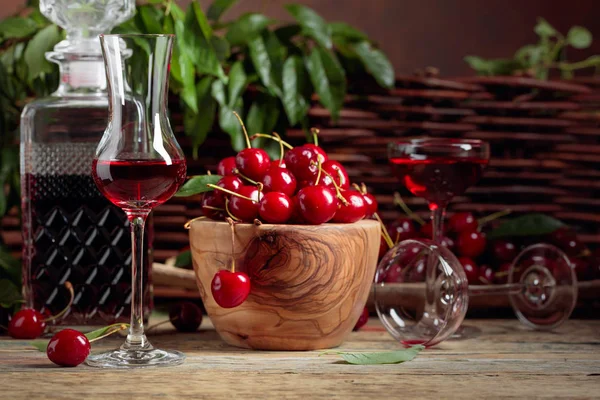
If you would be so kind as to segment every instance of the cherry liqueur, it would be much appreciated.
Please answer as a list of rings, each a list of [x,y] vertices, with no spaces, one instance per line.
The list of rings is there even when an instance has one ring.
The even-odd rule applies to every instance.
[[[123,211],[109,202],[98,190],[92,178],[91,170],[94,153],[108,122],[108,101],[105,71],[98,34],[110,31],[112,27],[130,18],[135,12],[135,0],[40,0],[40,7],[42,14],[66,30],[66,39],[56,45],[54,51],[46,53],[46,59],[59,65],[60,81],[58,89],[49,97],[36,100],[25,107],[21,119],[20,165],[22,198],[23,271],[24,293],[27,305],[47,314],[55,314],[68,305],[70,295],[63,285],[67,281],[71,282],[75,293],[73,303],[66,315],[58,323],[72,325],[96,325],[129,320],[131,296],[131,239],[127,219]],[[151,310],[151,285],[149,272],[144,285],[146,315]],[[147,226],[146,249],[152,248],[152,223]],[[150,271],[151,255],[149,249],[143,270]]]

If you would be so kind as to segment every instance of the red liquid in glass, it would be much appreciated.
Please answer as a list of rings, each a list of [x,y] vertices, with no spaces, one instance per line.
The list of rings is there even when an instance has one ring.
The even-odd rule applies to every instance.
[[[93,177],[101,192],[114,204],[125,210],[151,209],[170,199],[184,181],[186,177],[186,165],[184,160],[178,159],[168,163],[162,160],[94,160],[92,171]]]
[[[423,159],[403,158],[399,157],[390,159],[394,173],[401,182],[415,195],[426,199],[429,203],[431,210],[446,206],[454,196],[462,194],[479,180],[485,167],[488,163],[488,159],[474,158],[440,157],[430,157]]]

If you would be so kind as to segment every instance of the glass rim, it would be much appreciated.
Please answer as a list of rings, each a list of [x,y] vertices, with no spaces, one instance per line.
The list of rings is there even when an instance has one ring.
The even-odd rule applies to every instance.
[[[108,37],[131,38],[136,38],[134,37],[142,38],[147,37],[145,38],[149,38],[168,37],[173,38],[177,35],[173,34],[151,34],[131,33],[127,33],[125,34],[99,34],[100,39],[101,38]]]
[[[478,139],[447,138],[415,137],[417,138],[410,138],[395,140],[387,145],[391,148],[400,145],[425,145],[429,144],[434,145],[441,145],[458,146],[467,144],[476,146],[485,147],[489,146],[488,142]]]

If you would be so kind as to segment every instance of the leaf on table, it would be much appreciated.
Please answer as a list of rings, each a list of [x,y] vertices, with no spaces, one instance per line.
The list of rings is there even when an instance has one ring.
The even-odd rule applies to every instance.
[[[232,46],[238,46],[246,43],[260,34],[266,27],[275,21],[262,14],[256,13],[247,13],[243,15],[230,26],[225,36],[226,38]]]
[[[214,0],[210,6],[207,12],[207,19],[214,21],[218,21],[223,14],[240,0]]]
[[[282,101],[286,114],[291,126],[295,125],[305,117],[309,108],[309,102],[307,94],[308,78],[302,59],[296,55],[291,55],[285,62],[283,68],[283,92]]]
[[[24,53],[24,59],[26,63],[28,72],[28,81],[32,81],[42,73],[49,73],[53,71],[53,65],[48,62],[45,57],[45,53],[53,49],[54,45],[58,43],[61,39],[57,25],[49,25],[36,33],[29,43],[28,43]]]
[[[192,265],[192,259],[191,252],[189,249],[178,254],[175,259],[174,266],[179,268],[183,267],[187,267]]]
[[[488,239],[505,237],[528,236],[536,236],[549,234],[566,225],[563,222],[547,215],[535,213],[524,215],[508,220],[507,220],[487,234]]]
[[[198,175],[190,178],[178,191],[175,195],[177,197],[186,197],[206,192],[214,190],[206,185],[210,184],[216,184],[222,177],[218,175]]]
[[[347,90],[345,73],[335,55],[331,51],[316,46],[312,51],[310,55],[305,58],[305,63],[311,80],[316,93],[319,95],[319,99],[322,105],[330,111],[333,121],[337,121]]]
[[[41,340],[35,340],[30,342],[30,345],[37,349],[38,351],[42,352],[46,352],[49,341],[50,340],[39,339]]]
[[[6,308],[10,308],[14,305],[22,302],[22,297],[20,292],[18,288],[14,283],[7,279],[0,279],[0,307]]]
[[[357,43],[351,44],[351,46],[356,53],[368,72],[373,76],[380,86],[388,88],[393,88],[395,84],[395,75],[393,67],[391,63],[382,51],[374,47],[369,41],[364,40]]]
[[[17,38],[23,38],[28,36],[34,33],[38,28],[36,23],[32,20],[28,18],[18,17],[10,17],[0,21],[0,36],[6,39]]]
[[[330,27],[320,15],[310,8],[299,4],[289,4],[284,6],[288,12],[292,15],[301,26],[305,34],[313,38],[318,43],[325,48],[332,49],[331,31]]]
[[[340,355],[347,363],[355,365],[395,364],[397,364],[413,360],[425,347],[421,345],[416,345],[406,349],[384,352],[335,352],[334,354]],[[326,352],[323,354],[332,354],[327,352]]]

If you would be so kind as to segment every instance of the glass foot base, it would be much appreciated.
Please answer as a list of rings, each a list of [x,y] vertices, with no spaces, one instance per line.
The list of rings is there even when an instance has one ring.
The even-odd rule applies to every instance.
[[[125,350],[119,349],[90,355],[86,360],[86,364],[90,366],[102,368],[130,368],[153,367],[159,367],[174,366],[182,364],[185,359],[185,355],[180,352],[172,350],[162,350],[158,349],[146,350]]]
[[[461,325],[450,337],[450,339],[457,340],[463,340],[470,339],[478,337],[481,333],[481,329],[473,326],[465,325]]]

